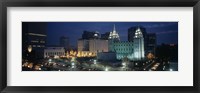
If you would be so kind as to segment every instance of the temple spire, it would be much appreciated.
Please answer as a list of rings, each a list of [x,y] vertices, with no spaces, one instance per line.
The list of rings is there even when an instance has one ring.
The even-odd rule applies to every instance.
[[[113,30],[111,31],[109,35],[109,39],[114,39],[116,41],[120,41],[119,35],[116,30],[115,25],[114,23],[113,28]]]
[[[114,31],[116,31],[115,25],[114,23],[113,30]]]

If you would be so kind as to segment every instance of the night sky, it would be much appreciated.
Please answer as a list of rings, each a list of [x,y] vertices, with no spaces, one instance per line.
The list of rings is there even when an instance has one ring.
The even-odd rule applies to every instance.
[[[103,33],[112,31],[114,23],[116,27],[116,30],[119,34],[121,41],[127,41],[128,39],[127,40],[128,34],[127,36],[128,30],[128,28],[135,26],[142,26],[146,28],[147,33],[156,33],[157,35],[157,44],[159,45],[163,43],[168,44],[172,44],[170,43],[177,44],[178,44],[178,22],[48,22],[47,25],[47,45],[59,45],[59,39],[61,36],[65,36],[70,38],[70,45],[75,46],[77,45],[77,39],[81,38],[82,34],[84,30],[91,31],[97,31],[101,33],[99,34],[105,34]]]

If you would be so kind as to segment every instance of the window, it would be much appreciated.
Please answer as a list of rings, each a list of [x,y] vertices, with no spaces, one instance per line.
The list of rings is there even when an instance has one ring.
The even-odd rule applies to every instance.
[[[40,41],[40,43],[45,43],[45,41]]]
[[[36,45],[33,45],[33,47],[36,47]]]
[[[34,40],[30,41],[33,43],[38,43],[40,41]]]

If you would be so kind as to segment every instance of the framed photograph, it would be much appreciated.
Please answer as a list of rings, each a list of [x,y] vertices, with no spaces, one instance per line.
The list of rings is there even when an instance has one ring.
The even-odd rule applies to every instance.
[[[37,0],[33,1],[29,0],[19,0],[13,1],[9,0],[1,2],[1,19],[0,23],[1,33],[0,44],[1,54],[0,59],[1,67],[0,71],[1,81],[1,92],[77,92],[135,92],[150,93],[148,91],[165,93],[166,92],[179,93],[183,92],[188,93],[199,93],[199,59],[198,55],[199,49],[199,18],[200,5],[199,0],[175,0],[171,1],[161,0],[103,0],[99,1],[87,0],[49,0],[43,1]]]

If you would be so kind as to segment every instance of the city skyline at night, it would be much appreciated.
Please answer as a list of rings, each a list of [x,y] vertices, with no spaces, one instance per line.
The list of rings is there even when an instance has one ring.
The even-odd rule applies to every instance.
[[[59,45],[59,38],[63,36],[65,36],[74,39],[70,39],[70,44],[75,47],[77,47],[77,43],[76,40],[80,39],[81,35],[80,33],[83,33],[83,31],[97,31],[101,34],[112,31],[114,23],[116,25],[116,29],[118,32],[120,36],[121,41],[127,41],[128,31],[129,28],[131,27],[138,26],[142,26],[146,28],[146,32],[149,33],[156,33],[157,37],[157,44],[160,45],[163,43],[166,44],[178,44],[178,22],[47,22],[47,35],[50,37],[47,37],[47,45]],[[55,38],[50,38],[53,37]]]
[[[22,22],[22,71],[178,71],[178,22]]]

